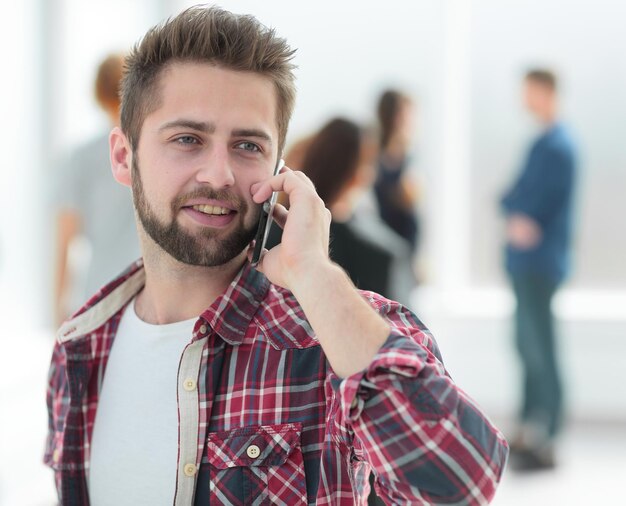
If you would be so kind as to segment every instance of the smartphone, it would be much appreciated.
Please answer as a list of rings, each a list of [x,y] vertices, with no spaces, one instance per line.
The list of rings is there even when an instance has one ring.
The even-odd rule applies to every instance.
[[[267,241],[271,225],[273,221],[273,212],[276,201],[277,200],[278,192],[273,192],[269,199],[263,203],[259,222],[255,238],[255,243],[251,261],[251,266],[257,266],[261,259],[261,257]],[[274,171],[274,176],[280,173],[281,170],[285,163],[283,159],[280,159]]]

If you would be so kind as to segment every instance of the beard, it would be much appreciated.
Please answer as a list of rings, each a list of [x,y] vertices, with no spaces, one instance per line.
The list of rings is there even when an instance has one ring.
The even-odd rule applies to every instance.
[[[135,155],[132,164],[132,187],[133,199],[136,211],[144,230],[158,246],[178,261],[189,265],[209,267],[224,265],[239,255],[254,238],[261,210],[261,206],[256,206],[248,224],[244,221],[248,211],[248,203],[240,197],[227,190],[214,190],[210,188],[199,188],[192,192],[178,196],[171,202],[171,221],[164,223],[157,217],[146,198],[140,174],[138,160]],[[214,199],[230,203],[237,211],[238,226],[226,235],[221,231],[207,228],[193,234],[181,227],[175,218],[187,201],[197,198]]]

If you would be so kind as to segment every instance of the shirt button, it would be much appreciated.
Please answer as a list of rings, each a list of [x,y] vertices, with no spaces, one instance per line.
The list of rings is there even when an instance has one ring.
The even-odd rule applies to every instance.
[[[186,391],[191,391],[195,390],[196,386],[196,381],[190,378],[189,378],[185,380],[184,381],[183,386]]]
[[[54,462],[57,463],[58,463],[60,457],[60,453],[59,449],[55,449],[52,456]]]
[[[249,458],[256,459],[260,454],[260,448],[256,445],[251,445],[247,448],[246,452]]]
[[[189,463],[184,466],[184,474],[189,477],[193,477],[196,473],[197,469],[195,464]]]
[[[199,331],[203,335],[207,333],[207,326],[203,324],[203,325],[200,326]]]

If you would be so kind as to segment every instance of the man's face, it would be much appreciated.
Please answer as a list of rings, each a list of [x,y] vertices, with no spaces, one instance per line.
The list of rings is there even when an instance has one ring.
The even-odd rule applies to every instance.
[[[524,84],[523,97],[525,106],[533,115],[541,117],[550,109],[553,99],[553,93],[546,85],[537,82],[531,79],[527,79]]]
[[[133,156],[132,188],[135,205],[141,225],[147,234],[158,246],[180,262],[193,265],[208,266],[222,265],[239,255],[253,239],[261,208],[251,200],[250,185],[270,176],[277,158],[276,94],[271,80],[257,74],[221,69],[206,63],[175,63],[164,70],[160,78],[159,107],[145,118],[138,147]]]

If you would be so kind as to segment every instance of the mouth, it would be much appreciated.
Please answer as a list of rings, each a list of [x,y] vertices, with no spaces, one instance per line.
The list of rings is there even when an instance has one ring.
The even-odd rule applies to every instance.
[[[225,228],[235,222],[238,211],[226,207],[204,204],[197,204],[195,205],[184,206],[182,209],[185,215],[192,219],[192,221],[201,226],[212,228]]]
[[[224,207],[208,205],[195,205],[189,207],[193,210],[210,216],[221,216],[230,214],[236,212],[230,209]]]

